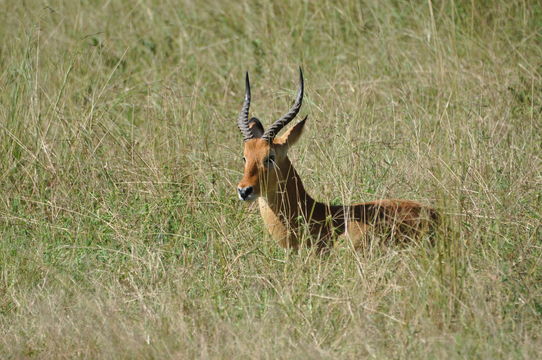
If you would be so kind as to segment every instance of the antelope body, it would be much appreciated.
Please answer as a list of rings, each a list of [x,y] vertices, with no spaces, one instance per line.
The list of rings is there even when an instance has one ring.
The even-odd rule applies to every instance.
[[[265,131],[260,121],[255,118],[248,118],[251,97],[248,73],[246,75],[246,87],[244,103],[238,121],[238,125],[244,138],[244,175],[238,185],[238,197],[244,201],[258,200],[261,214],[268,231],[275,240],[283,247],[297,249],[305,238],[308,245],[315,245],[319,251],[331,247],[336,236],[345,235],[356,248],[361,248],[369,241],[368,233],[374,229],[392,239],[401,240],[418,237],[432,227],[439,216],[433,209],[418,202],[407,200],[381,200],[351,205],[330,205],[316,201],[306,192],[300,177],[287,156],[288,149],[301,137],[307,117],[280,136],[276,136],[283,127],[295,118],[301,107],[304,89],[303,75],[300,68],[299,89],[296,100],[289,112],[275,122]]]

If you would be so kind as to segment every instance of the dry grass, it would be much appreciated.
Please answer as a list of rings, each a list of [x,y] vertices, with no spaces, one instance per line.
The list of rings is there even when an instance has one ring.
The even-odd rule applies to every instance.
[[[5,358],[448,358],[538,358],[542,347],[542,229],[542,6],[536,1],[341,1],[244,2],[230,1],[7,1],[0,15],[0,139],[1,169],[0,228],[0,357]],[[244,69],[252,72],[254,114],[268,124],[287,108],[295,93],[297,65],[305,69],[307,93],[303,113],[311,115],[304,138],[291,155],[310,192],[319,200],[349,202],[389,197],[416,199],[439,206],[453,231],[440,234],[438,247],[373,248],[357,255],[342,245],[324,260],[304,252],[296,256],[281,249],[267,237],[257,212],[236,201],[235,186],[241,171],[241,137],[234,123],[242,101]]]

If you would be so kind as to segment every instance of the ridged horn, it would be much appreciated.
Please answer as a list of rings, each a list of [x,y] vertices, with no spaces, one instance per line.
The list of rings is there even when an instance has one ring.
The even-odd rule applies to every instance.
[[[244,141],[250,140],[254,137],[252,132],[249,127],[249,121],[248,117],[251,99],[250,84],[248,72],[246,72],[245,85],[245,96],[243,105],[240,114],[238,118],[238,126],[244,138]]]
[[[268,142],[272,142],[275,137],[280,131],[283,127],[287,125],[291,120],[293,120],[298,113],[301,107],[303,98],[304,90],[304,84],[303,73],[301,67],[299,69],[299,88],[296,100],[294,104],[291,108],[286,114],[276,121],[267,129],[262,138],[268,141]]]

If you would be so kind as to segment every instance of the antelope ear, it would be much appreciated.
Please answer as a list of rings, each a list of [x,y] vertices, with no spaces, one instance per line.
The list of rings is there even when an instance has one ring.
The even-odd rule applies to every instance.
[[[281,144],[285,144],[289,146],[290,146],[296,143],[300,137],[303,131],[305,123],[307,119],[308,115],[304,117],[304,119],[292,127],[288,130],[279,138],[274,141],[276,143]]]
[[[255,138],[261,138],[264,132],[264,129],[262,124],[257,118],[253,117],[248,121],[248,126]]]

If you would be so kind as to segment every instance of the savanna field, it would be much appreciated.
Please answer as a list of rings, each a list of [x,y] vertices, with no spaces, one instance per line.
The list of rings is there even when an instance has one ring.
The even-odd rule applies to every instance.
[[[534,359],[542,357],[542,4],[537,1],[285,1],[273,3],[262,1],[5,1],[0,4],[0,359],[122,358],[409,359]],[[243,172],[242,139],[236,121],[244,96],[244,71],[250,71],[252,84],[252,114],[268,125],[284,113],[296,97],[298,65],[305,72],[305,100],[300,116],[309,115],[304,135],[289,154],[309,193],[318,200],[339,204],[390,198],[413,199],[439,208],[445,223],[437,232],[435,247],[424,241],[402,246],[371,246],[358,253],[342,241],[325,257],[304,249],[297,253],[280,248],[268,235],[255,204],[240,203],[235,190]]]

